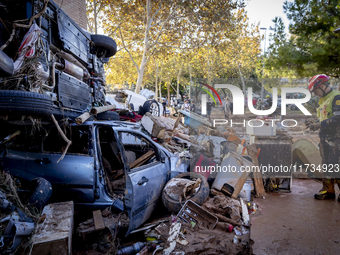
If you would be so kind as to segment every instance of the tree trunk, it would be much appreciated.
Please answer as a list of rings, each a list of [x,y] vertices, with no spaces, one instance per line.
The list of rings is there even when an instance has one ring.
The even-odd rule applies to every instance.
[[[189,96],[189,99],[191,99],[191,93],[192,79],[192,75],[191,71],[192,73],[191,64],[189,67],[190,80],[189,89],[189,94],[188,92]]]
[[[94,31],[96,35],[97,33],[97,11],[96,4],[97,6],[96,0],[93,1],[94,13],[94,19],[95,31]]]
[[[239,64],[237,64],[239,73],[241,78],[242,85],[243,87],[244,95],[247,95],[246,90],[244,79],[243,75],[240,68]]]
[[[168,96],[167,94],[168,100],[169,103],[170,101],[170,91],[171,81],[170,81],[167,87],[167,92]]]
[[[179,72],[177,76],[177,84],[176,93],[176,97],[179,98],[179,81],[182,69],[182,65],[181,64]]]
[[[158,63],[156,59],[156,75],[155,90],[155,98],[158,102]]]
[[[151,9],[150,11],[151,0],[147,0],[146,2],[147,14],[146,26],[144,40],[144,50],[141,63],[139,72],[138,73],[137,83],[136,86],[135,93],[139,94],[141,85],[142,83],[144,72],[147,62],[147,56],[149,48],[149,33],[151,26],[152,19],[151,18]]]
[[[208,46],[208,83],[211,87],[212,85],[212,77],[211,72],[212,74],[211,68],[210,53],[210,49]]]
[[[162,95],[162,86],[161,88],[162,84],[162,76],[160,76],[159,83],[159,96],[161,101]]]
[[[141,85],[142,85],[142,83],[144,72],[146,65],[146,49],[143,54],[142,61],[141,66],[140,64],[140,69],[138,73],[138,76],[136,86],[135,93],[139,94]]]

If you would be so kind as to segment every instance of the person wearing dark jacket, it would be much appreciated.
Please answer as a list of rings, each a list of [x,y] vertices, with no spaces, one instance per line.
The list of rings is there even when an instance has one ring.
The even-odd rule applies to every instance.
[[[316,130],[320,129],[319,133],[320,141],[320,152],[322,159],[322,166],[315,166],[317,172],[317,167],[320,167],[323,174],[323,186],[319,193],[314,195],[314,198],[319,200],[330,199],[335,199],[335,194],[334,185],[336,182],[340,189],[340,171],[339,167],[340,161],[340,91],[333,90],[329,86],[329,77],[325,75],[321,74],[315,76],[310,79],[308,86],[310,92],[313,93],[320,98],[319,103],[319,107],[317,110],[317,116],[320,122],[309,125],[311,130]],[[340,202],[340,194],[337,201]]]
[[[163,116],[167,117],[166,116],[166,107],[167,103],[165,99],[164,98],[162,103],[163,109]]]
[[[207,116],[209,119],[210,121],[210,119],[212,108],[214,105],[214,103],[209,101],[207,103]]]

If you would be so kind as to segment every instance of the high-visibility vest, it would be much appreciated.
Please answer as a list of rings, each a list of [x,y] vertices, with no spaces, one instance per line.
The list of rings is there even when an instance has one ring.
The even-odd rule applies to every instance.
[[[332,106],[333,100],[335,96],[340,95],[340,91],[334,90],[331,91],[331,92],[324,97],[322,97],[319,101],[319,107],[317,110],[317,116],[320,122],[329,118],[333,116]]]

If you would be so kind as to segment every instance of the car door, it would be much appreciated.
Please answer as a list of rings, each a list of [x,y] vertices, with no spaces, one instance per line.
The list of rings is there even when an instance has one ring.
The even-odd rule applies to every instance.
[[[170,165],[167,158],[164,155],[151,140],[139,133],[131,131],[118,131],[118,137],[124,149],[123,157],[124,163],[129,165],[126,176],[125,204],[130,220],[128,234],[142,224],[150,217],[161,197],[162,191],[166,183],[170,169]],[[133,166],[137,161],[145,160],[144,164]],[[135,159],[131,157],[132,152],[136,154]],[[150,159],[146,159],[149,154]],[[130,155],[130,159],[126,156]]]

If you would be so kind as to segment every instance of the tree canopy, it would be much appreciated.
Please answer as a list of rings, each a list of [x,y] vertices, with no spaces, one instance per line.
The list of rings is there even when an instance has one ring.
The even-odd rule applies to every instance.
[[[157,82],[163,97],[169,91],[181,94],[188,92],[187,86],[196,79],[205,79],[211,86],[214,79],[223,77],[237,77],[241,74],[248,76],[255,73],[260,51],[260,37],[258,25],[250,24],[245,11],[243,1],[235,0],[219,1],[215,0],[211,1],[156,1],[152,0],[134,1],[112,1],[96,0],[97,7],[96,15],[90,14],[94,11],[93,2],[89,1],[89,28],[93,28],[94,16],[97,16],[105,33],[115,39],[119,48],[116,56],[111,59],[107,66],[107,84],[121,85],[135,83],[137,93],[140,87],[147,87],[154,90]]]
[[[338,0],[295,0],[291,2],[286,1],[283,7],[288,19],[290,20],[289,31],[289,38],[284,32],[285,27],[281,18],[274,18],[274,23],[273,32],[271,36],[273,42],[269,48],[269,55],[266,61],[266,70],[271,72],[272,75],[280,74],[283,75],[295,75],[301,77],[312,76],[318,73],[323,73],[333,77],[339,77],[340,73],[339,67],[340,55],[340,38],[339,34],[334,33],[334,30],[340,26],[340,8]]]

